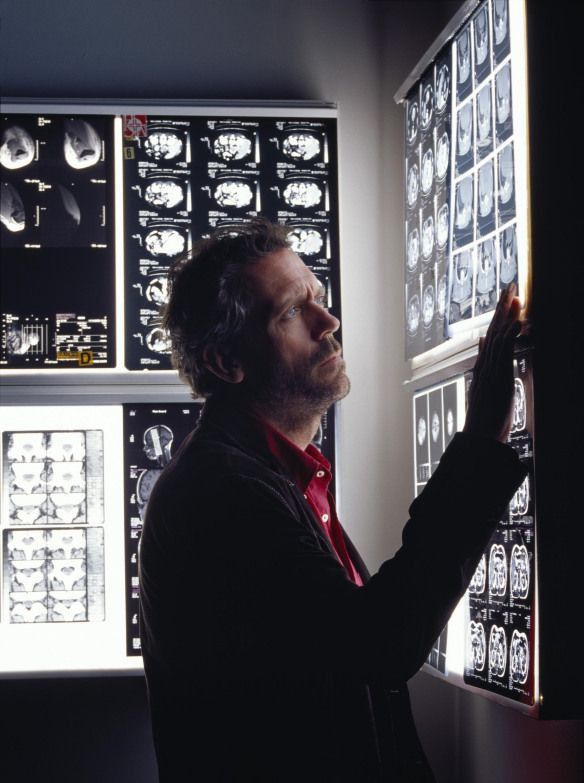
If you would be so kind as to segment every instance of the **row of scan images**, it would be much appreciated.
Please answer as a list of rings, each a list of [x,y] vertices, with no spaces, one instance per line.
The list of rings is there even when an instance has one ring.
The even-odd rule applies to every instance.
[[[528,634],[515,628],[511,630],[493,623],[490,627],[481,622],[470,621],[468,628],[467,653],[467,669],[469,674],[476,675],[487,673],[489,682],[501,678],[507,677],[509,687],[524,686],[527,682],[530,671],[530,646]]]
[[[469,320],[492,311],[497,300],[499,282],[504,287],[506,279],[517,281],[517,240],[504,230],[519,220],[516,194],[517,166],[513,121],[512,72],[508,2],[483,2],[455,40],[444,49],[410,92],[405,103],[406,113],[405,201],[406,211],[405,241],[406,301],[406,358],[412,358],[440,344],[469,325]],[[440,322],[436,324],[431,315],[428,283],[420,293],[412,278],[436,264],[446,267],[448,304],[444,307],[442,272],[439,276],[441,289],[435,287],[433,301]],[[455,91],[451,94],[451,74],[454,74]],[[475,263],[482,271],[473,275]]]

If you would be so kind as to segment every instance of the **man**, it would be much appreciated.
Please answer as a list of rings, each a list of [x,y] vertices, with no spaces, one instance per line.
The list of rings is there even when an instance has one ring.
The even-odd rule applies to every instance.
[[[513,395],[512,349],[519,330],[518,303],[510,289],[502,298],[477,364],[465,432],[456,436],[421,496],[412,504],[400,551],[371,577],[338,521],[328,487],[329,465],[311,443],[325,409],[350,391],[336,332],[340,323],[326,308],[326,296],[316,278],[287,244],[285,230],[260,219],[235,231],[222,230],[196,247],[191,258],[171,272],[171,296],[164,316],[179,373],[206,401],[201,420],[159,480],[150,499],[141,544],[142,644],[161,781],[246,781],[278,783],[361,781],[432,781],[413,726],[405,683],[419,668],[470,579],[496,523],[524,475],[514,451],[506,445]]]

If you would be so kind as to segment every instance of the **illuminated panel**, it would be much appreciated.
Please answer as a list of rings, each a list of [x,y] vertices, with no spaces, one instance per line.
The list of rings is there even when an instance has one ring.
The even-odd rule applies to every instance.
[[[405,99],[406,146],[405,167],[405,280],[406,358],[424,356],[425,364],[438,359],[445,353],[439,347],[450,340],[475,339],[488,323],[502,289],[515,281],[524,305],[528,295],[528,253],[529,203],[528,198],[526,61],[524,4],[505,0],[490,0],[482,3],[430,65]]]
[[[122,476],[122,406],[52,406],[2,407],[2,479],[0,613],[1,674],[79,672],[96,670],[111,671],[137,668],[124,654],[125,616],[122,597],[124,590],[124,549]]]

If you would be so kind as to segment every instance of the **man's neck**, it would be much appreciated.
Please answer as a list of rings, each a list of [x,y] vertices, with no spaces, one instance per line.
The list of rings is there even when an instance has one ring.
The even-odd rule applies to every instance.
[[[252,405],[252,409],[255,414],[266,421],[301,449],[305,450],[312,441],[318,430],[321,419],[320,413],[309,418],[305,413],[295,416],[292,412],[287,411],[285,416],[278,415],[272,411],[266,411]]]

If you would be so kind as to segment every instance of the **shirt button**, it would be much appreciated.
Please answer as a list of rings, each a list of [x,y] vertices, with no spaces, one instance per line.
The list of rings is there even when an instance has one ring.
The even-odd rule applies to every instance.
[[[329,515],[325,513],[321,516],[322,521],[326,523],[329,519]]]
[[[325,471],[323,470],[318,470],[316,473],[316,477],[321,478],[325,476]]]

